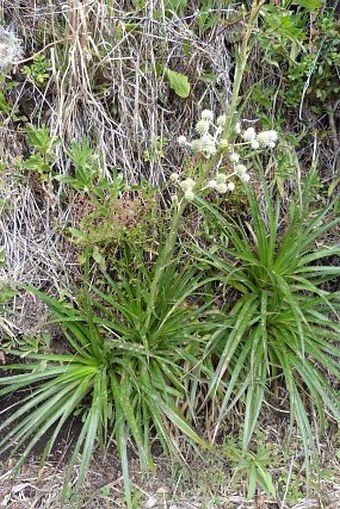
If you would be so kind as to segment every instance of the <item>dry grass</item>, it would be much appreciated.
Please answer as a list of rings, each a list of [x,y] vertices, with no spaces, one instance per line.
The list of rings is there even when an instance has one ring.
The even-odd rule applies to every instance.
[[[131,182],[146,178],[153,184],[158,184],[179,160],[174,157],[174,140],[184,132],[189,134],[199,110],[205,107],[215,110],[230,97],[230,63],[224,40],[223,9],[220,14],[221,20],[209,32],[207,36],[200,38],[190,29],[195,22],[198,12],[186,17],[185,25],[179,17],[165,17],[164,2],[145,2],[145,8],[135,13],[122,3],[99,0],[81,2],[77,0],[55,3],[38,0],[32,10],[30,2],[8,6],[7,1],[2,7],[2,17],[6,20],[11,19],[16,31],[25,41],[26,61],[46,47],[45,55],[52,60],[51,74],[42,90],[31,83],[25,83],[25,93],[34,105],[32,116],[36,123],[48,123],[52,133],[61,137],[63,143],[61,155],[72,139],[87,135],[103,161],[103,172],[109,174],[112,167],[117,166]],[[192,92],[188,100],[182,101],[171,91],[164,79],[164,66],[187,74],[192,86]],[[209,71],[217,76],[216,86],[199,80]],[[190,58],[184,58],[183,43],[190,41]],[[59,171],[64,171],[62,156]],[[17,97],[19,103],[24,97]],[[156,146],[163,145],[162,151]]]
[[[236,488],[230,485],[231,472],[225,466],[223,471],[220,464],[200,462],[191,466],[190,480],[183,481],[181,470],[174,477],[169,474],[166,458],[159,458],[156,462],[156,474],[146,479],[141,476],[137,463],[131,460],[131,473],[134,488],[136,509],[216,509],[220,508],[231,509],[340,509],[340,484],[322,478],[319,491],[309,495],[297,494],[294,502],[287,502],[284,488],[278,500],[274,500],[259,491],[254,500],[247,500],[245,486],[240,485]],[[21,469],[20,473],[11,479],[12,468],[15,462],[8,464],[0,464],[0,506],[9,509],[66,509],[70,506],[61,505],[61,495],[65,469],[62,463],[55,461],[47,462],[42,469],[33,457],[30,463]],[[72,505],[72,509],[124,509],[124,491],[119,465],[116,458],[110,455],[104,460],[98,455],[94,460],[79,500]],[[73,481],[76,482],[78,470],[76,466]],[[298,457],[291,455],[291,462]],[[287,491],[291,490],[289,485]]]
[[[72,204],[65,205],[62,186],[58,188],[52,181],[41,185],[35,177],[14,169],[27,154],[22,123],[15,120],[18,114],[23,114],[36,125],[48,125],[52,135],[60,137],[57,163],[53,166],[56,173],[66,173],[71,167],[65,153],[72,140],[87,136],[100,159],[103,174],[110,179],[113,167],[118,169],[131,184],[146,178],[153,186],[164,182],[170,173],[181,164],[182,156],[176,148],[176,136],[189,133],[200,110],[204,108],[219,109],[221,100],[226,103],[230,94],[230,59],[224,43],[222,9],[219,21],[205,37],[199,37],[189,28],[196,22],[197,12],[185,19],[185,24],[177,17],[165,17],[164,2],[145,2],[145,8],[134,13],[130,4],[105,0],[53,2],[45,0],[27,1],[12,0],[14,2],[0,1],[0,18],[22,39],[24,52],[22,63],[17,65],[7,79],[18,82],[10,94],[13,105],[10,114],[4,116],[0,126],[0,157],[6,168],[0,177],[0,245],[5,245],[7,264],[0,277],[28,283],[59,293],[60,288],[69,288],[77,261],[72,248],[65,240],[64,230],[67,225],[73,226]],[[179,99],[164,80],[164,66],[187,74],[193,87],[188,100]],[[46,80],[41,87],[21,72],[23,65],[31,65],[36,54],[43,54],[52,63]],[[31,334],[32,330],[26,305],[20,300],[15,305],[12,329]],[[207,71],[217,75],[216,85],[199,80]],[[190,58],[183,58],[183,41],[190,41]]]

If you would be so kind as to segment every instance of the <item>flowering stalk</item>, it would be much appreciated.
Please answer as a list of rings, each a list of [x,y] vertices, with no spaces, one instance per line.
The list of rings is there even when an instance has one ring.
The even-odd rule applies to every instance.
[[[179,175],[175,174],[173,180],[178,182],[182,190],[184,195],[175,208],[168,237],[157,259],[150,291],[149,302],[146,319],[146,328],[149,324],[154,308],[158,293],[161,276],[171,260],[176,244],[180,221],[188,202],[193,201],[195,197],[194,188],[200,188],[218,161],[223,147],[216,147],[217,135],[228,142],[233,133],[234,123],[234,118],[239,102],[239,94],[244,72],[250,52],[249,41],[260,9],[265,0],[255,0],[250,14],[248,27],[244,35],[236,63],[236,69],[231,102],[227,117],[223,115],[217,119],[217,128],[215,138],[208,132],[213,121],[213,113],[208,110],[204,110],[196,126],[196,132],[201,138],[188,143],[185,136],[179,136],[178,143],[183,146],[188,145],[193,150],[202,153],[207,159],[204,173],[196,182],[189,178],[182,182],[178,181]],[[235,185],[231,182],[227,185],[227,176],[218,173],[215,180],[210,181],[208,186],[222,193],[233,190]],[[245,180],[248,175],[245,170],[238,175]],[[241,169],[244,165],[238,165]]]
[[[229,139],[232,132],[234,122],[234,118],[239,102],[239,93],[244,73],[250,53],[251,48],[249,42],[257,17],[262,6],[265,2],[265,0],[255,0],[251,10],[247,29],[244,34],[240,47],[239,52],[236,52],[236,64],[232,95],[231,101],[225,125],[223,131],[223,138]]]
[[[158,256],[154,271],[154,275],[151,284],[147,311],[146,312],[146,316],[145,327],[148,328],[153,311],[154,313],[155,304],[158,294],[161,277],[165,269],[169,264],[175,249],[180,220],[186,207],[187,203],[186,199],[182,198],[174,208],[175,210],[173,215],[168,236],[165,243]]]

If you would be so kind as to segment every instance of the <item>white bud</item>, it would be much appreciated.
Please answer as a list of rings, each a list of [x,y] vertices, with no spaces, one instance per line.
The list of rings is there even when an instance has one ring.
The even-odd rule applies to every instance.
[[[189,201],[193,201],[195,197],[195,195],[191,189],[189,189],[185,191],[184,195],[185,199]]]
[[[201,144],[201,139],[194,139],[190,144],[192,151],[196,153],[201,151],[202,143]]]
[[[186,136],[182,135],[177,138],[177,143],[181,146],[185,146],[187,144],[187,140]]]
[[[251,148],[255,149],[256,151],[260,146],[260,144],[256,139],[252,141],[251,144]]]
[[[205,120],[206,119],[202,119],[198,121],[195,128],[196,132],[202,136],[208,133],[210,125],[209,121]]]
[[[201,137],[201,150],[204,154],[206,157],[210,157],[212,155],[216,153],[216,147],[214,139],[211,135],[207,133]]]
[[[201,119],[205,121],[212,122],[214,117],[213,112],[210,110],[206,109],[202,111],[201,115]]]
[[[246,173],[247,169],[245,165],[241,164],[237,164],[235,170],[239,175],[241,175],[245,173]]]
[[[180,186],[183,191],[184,191],[193,190],[191,189],[195,186],[195,182],[193,179],[189,178],[188,178],[183,181],[179,183]]]
[[[227,192],[228,188],[226,184],[225,183],[221,183],[216,186],[216,191],[217,191],[222,194],[225,194]]]
[[[256,138],[256,139],[261,147],[265,147],[274,148],[278,140],[278,135],[276,131],[274,130],[267,130],[269,131],[264,131],[259,133]]]
[[[216,176],[216,180],[218,184],[223,183],[225,183],[227,181],[227,177],[226,175],[222,173],[218,173]]]
[[[225,148],[224,149],[229,147],[229,143],[227,139],[223,138],[219,141],[219,145],[221,148]]]
[[[217,185],[217,181],[213,179],[208,182],[208,187],[209,187],[213,189],[215,189]]]
[[[244,173],[240,175],[240,179],[244,182],[249,182],[250,178],[250,177],[248,173]]]
[[[227,185],[228,190],[231,192],[233,192],[235,188],[235,184],[233,182],[229,182]]]
[[[222,127],[224,127],[226,122],[226,116],[227,115],[223,114],[219,116],[216,121],[217,126]]]
[[[249,128],[245,130],[243,134],[243,138],[245,141],[249,141],[249,142],[253,141],[256,137],[256,132],[254,128],[253,127],[249,127]]]
[[[178,181],[180,177],[178,173],[172,173],[170,176],[170,180],[174,182],[177,182]]]
[[[238,153],[234,152],[232,152],[229,157],[231,162],[236,163],[238,163],[240,159],[240,155]]]
[[[241,126],[240,122],[237,122],[235,125],[234,130],[235,134],[240,134],[241,132]]]

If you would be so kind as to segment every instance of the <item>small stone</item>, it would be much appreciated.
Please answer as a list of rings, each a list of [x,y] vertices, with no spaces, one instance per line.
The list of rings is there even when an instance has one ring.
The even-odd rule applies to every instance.
[[[165,486],[163,487],[161,487],[157,489],[157,493],[160,494],[165,494],[169,493],[169,488]]]
[[[157,497],[153,496],[152,495],[144,505],[144,509],[151,509],[157,505],[159,501],[159,499]]]

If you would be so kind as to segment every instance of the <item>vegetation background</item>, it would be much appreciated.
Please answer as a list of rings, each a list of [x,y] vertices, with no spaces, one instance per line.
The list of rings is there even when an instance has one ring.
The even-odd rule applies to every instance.
[[[146,507],[340,507],[338,417],[339,413],[338,234],[340,59],[339,2],[335,0],[216,1],[164,0],[155,1],[73,0],[0,1],[0,320],[2,377],[0,381],[1,447],[15,455],[3,458],[0,470],[2,507]],[[178,137],[195,140],[199,118],[207,109],[216,117],[225,115],[223,131],[210,158],[178,142]],[[243,132],[253,127],[259,132],[277,131],[279,140],[274,149],[250,153],[242,137],[236,138],[238,121]],[[229,148],[238,151],[252,179],[248,185],[234,171]],[[217,193],[206,184],[218,171],[231,181],[229,192]],[[38,466],[45,444],[53,452],[44,467]],[[194,178],[195,186],[185,189],[182,179]],[[50,440],[38,441],[51,428]],[[194,198],[185,201],[186,191],[193,191]],[[30,466],[20,464],[27,454]],[[140,472],[154,471],[148,479]],[[62,438],[52,446],[59,430]],[[117,358],[111,377],[112,357]]]

